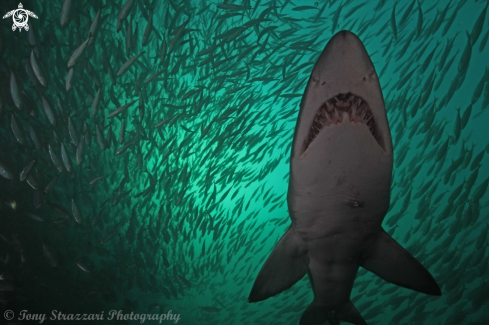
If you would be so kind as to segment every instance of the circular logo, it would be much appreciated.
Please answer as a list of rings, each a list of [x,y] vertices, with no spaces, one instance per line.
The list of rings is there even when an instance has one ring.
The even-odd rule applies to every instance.
[[[7,310],[4,312],[4,316],[6,320],[12,320],[14,317],[14,312],[11,310]]]
[[[28,19],[28,16],[25,10],[21,9],[17,9],[13,15],[13,19],[14,23],[17,27],[23,28],[27,23]]]

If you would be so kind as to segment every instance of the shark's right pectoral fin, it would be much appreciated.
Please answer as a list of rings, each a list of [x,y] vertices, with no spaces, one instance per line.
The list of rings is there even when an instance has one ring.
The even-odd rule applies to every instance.
[[[304,277],[308,269],[308,265],[309,261],[307,256],[306,247],[300,235],[295,231],[293,227],[290,227],[280,240],[264,264],[255,281],[248,299],[249,302],[256,302],[264,300],[288,289],[294,285],[299,280]]]
[[[394,284],[426,294],[440,296],[441,291],[437,283],[427,269],[406,250],[401,246],[383,230],[378,237],[369,245],[366,246],[364,253],[360,262],[361,266],[385,280]]]

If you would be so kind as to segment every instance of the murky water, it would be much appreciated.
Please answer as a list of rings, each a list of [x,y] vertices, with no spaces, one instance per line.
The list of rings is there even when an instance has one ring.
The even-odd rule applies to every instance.
[[[21,4],[8,0],[0,3],[3,18],[0,31],[0,202],[0,288],[1,324],[14,313],[11,324],[28,323],[45,314],[46,323],[76,323],[68,314],[92,314],[100,324],[172,323],[187,324],[297,324],[314,297],[307,275],[286,291],[258,303],[248,303],[248,296],[261,267],[290,224],[287,201],[291,148],[301,100],[316,61],[333,34],[343,29],[356,33],[365,46],[379,76],[394,149],[394,166],[389,209],[382,227],[430,271],[440,288],[443,296],[430,296],[391,284],[360,267],[350,298],[367,324],[489,324],[487,243],[489,166],[488,159],[489,59],[487,1],[286,1],[245,1],[233,2],[136,0],[74,1],[26,1]],[[139,320],[120,320],[132,312]]]

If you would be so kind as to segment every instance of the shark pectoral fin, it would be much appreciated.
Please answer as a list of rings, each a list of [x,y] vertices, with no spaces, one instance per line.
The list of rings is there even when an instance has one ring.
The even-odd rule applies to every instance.
[[[366,269],[387,281],[400,286],[430,295],[441,296],[441,291],[437,283],[427,269],[406,250],[402,247],[383,230],[380,235],[369,245],[367,245],[359,264]]]
[[[326,320],[331,325],[340,324],[340,321],[345,321],[345,322],[357,325],[365,325],[367,324],[361,315],[355,307],[350,301],[337,309],[332,309],[328,310],[326,306],[314,300],[308,307],[302,316],[300,321],[300,325],[316,325],[325,324]]]
[[[280,240],[264,264],[255,281],[248,299],[249,302],[256,302],[264,300],[286,290],[291,287],[305,275],[308,269],[308,265],[309,261],[307,256],[306,247],[300,235],[295,231],[293,227],[290,227]]]

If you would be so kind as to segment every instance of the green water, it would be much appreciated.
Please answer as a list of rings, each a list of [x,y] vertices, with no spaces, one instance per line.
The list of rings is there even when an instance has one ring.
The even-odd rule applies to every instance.
[[[77,1],[64,13],[69,1],[23,1],[23,8],[38,17],[17,11],[15,19],[28,22],[29,31],[12,30],[13,17],[3,18],[0,31],[0,160],[2,172],[0,179],[0,324],[6,323],[3,312],[13,310],[17,324],[22,309],[30,315],[46,314],[46,323],[81,323],[68,320],[49,320],[53,312],[102,314],[102,320],[89,323],[136,324],[142,321],[109,320],[110,310],[128,314],[179,314],[178,324],[296,324],[314,296],[307,275],[290,289],[264,301],[250,304],[247,299],[260,268],[290,224],[286,199],[289,177],[289,157],[302,94],[318,56],[335,32],[346,29],[358,35],[367,49],[380,80],[394,148],[394,165],[390,207],[382,227],[428,269],[442,290],[442,297],[430,296],[393,285],[360,268],[350,298],[368,324],[489,324],[487,235],[489,166],[488,161],[489,55],[487,1],[317,1],[244,1],[234,2],[137,0],[124,16],[125,0]],[[19,7],[17,1],[1,1],[1,16]],[[131,57],[136,59],[125,71],[123,66]],[[92,24],[100,8],[98,27]],[[153,28],[147,28],[151,10]],[[128,108],[115,110],[134,101]]]

